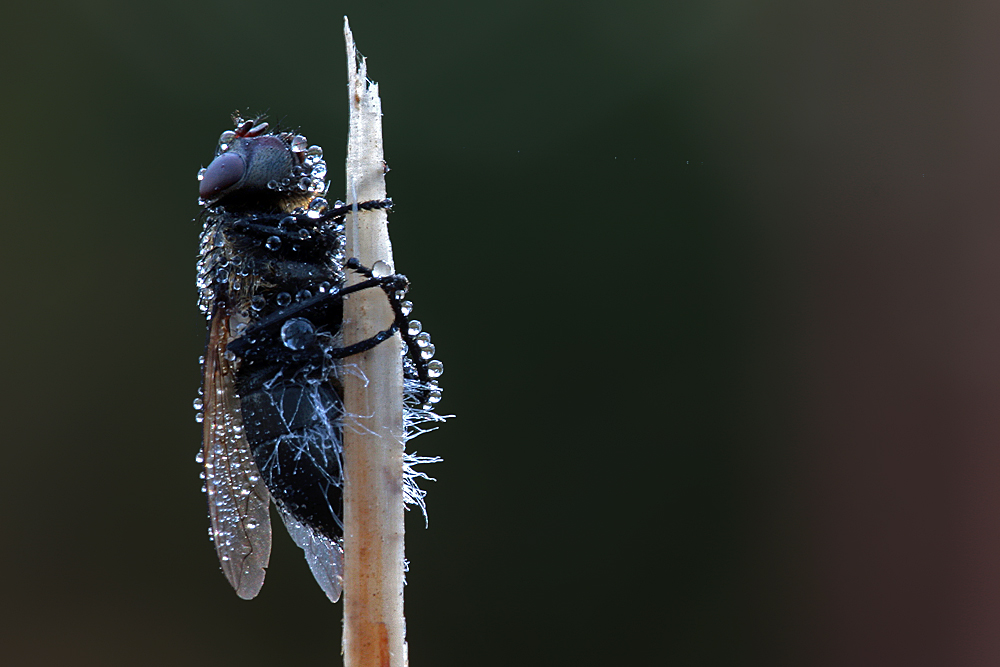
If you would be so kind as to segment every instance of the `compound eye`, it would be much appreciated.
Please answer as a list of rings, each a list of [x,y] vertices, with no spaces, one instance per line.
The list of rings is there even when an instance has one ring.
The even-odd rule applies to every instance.
[[[210,164],[205,171],[199,185],[199,197],[204,200],[210,198],[240,181],[246,169],[245,163],[242,157],[232,152],[228,152],[216,157]]]

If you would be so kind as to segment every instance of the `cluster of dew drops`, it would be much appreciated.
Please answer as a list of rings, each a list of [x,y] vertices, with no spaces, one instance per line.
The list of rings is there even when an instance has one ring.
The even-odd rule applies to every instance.
[[[428,411],[433,410],[435,404],[441,400],[442,392],[438,385],[438,380],[444,372],[444,364],[440,360],[434,359],[435,347],[428,332],[422,330],[422,322],[417,319],[410,319],[407,324],[407,333],[415,342],[419,350],[419,357],[426,364],[427,374],[430,381],[427,390],[425,402],[421,405],[421,409]],[[404,316],[409,316],[413,308],[412,302],[405,300],[401,300],[400,306]],[[404,364],[413,362],[406,354],[404,349]],[[402,292],[397,292],[397,298],[402,299]]]

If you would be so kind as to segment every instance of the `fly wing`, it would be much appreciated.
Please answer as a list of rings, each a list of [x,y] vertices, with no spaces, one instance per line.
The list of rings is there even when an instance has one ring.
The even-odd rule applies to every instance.
[[[343,549],[339,541],[334,541],[310,527],[298,521],[282,507],[280,503],[276,503],[280,514],[293,541],[304,551],[307,562],[316,581],[331,602],[337,602],[342,592]]]
[[[212,319],[204,366],[204,408],[203,453],[207,497],[213,538],[223,572],[240,598],[249,599],[254,598],[262,587],[271,549],[271,528],[268,508],[270,496],[259,474],[243,430],[239,399],[235,392],[232,364],[224,356],[229,337],[228,329],[229,315],[225,308],[218,309]]]

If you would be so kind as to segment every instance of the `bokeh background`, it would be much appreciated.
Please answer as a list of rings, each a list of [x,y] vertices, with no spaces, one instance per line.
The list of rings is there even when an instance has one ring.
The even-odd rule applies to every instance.
[[[3,423],[0,466],[0,661],[12,665],[212,665],[339,664],[340,614],[314,584],[300,553],[279,528],[266,586],[252,603],[237,599],[217,568],[194,458],[200,442],[193,411],[205,326],[195,307],[196,180],[235,109],[266,113],[324,146],[333,174],[346,143],[346,76],[341,33],[344,13],[382,91],[396,264],[412,279],[415,306],[446,364],[444,411],[458,416],[444,428],[415,442],[420,454],[444,456],[429,490],[430,529],[415,511],[408,515],[408,632],[412,665],[997,665],[1000,654],[1000,7],[991,2],[726,0],[696,2],[170,2],[89,1],[5,6],[0,149]]]

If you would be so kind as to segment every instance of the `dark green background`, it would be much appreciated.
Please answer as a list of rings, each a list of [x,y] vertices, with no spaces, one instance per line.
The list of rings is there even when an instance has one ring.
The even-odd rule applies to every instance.
[[[279,528],[266,586],[252,603],[237,599],[219,572],[199,487],[194,409],[205,326],[195,307],[196,181],[233,109],[265,112],[324,146],[337,192],[347,130],[341,18],[346,12],[382,94],[395,261],[413,282],[412,298],[446,365],[444,411],[458,417],[415,443],[420,454],[444,456],[429,487],[430,530],[415,511],[408,515],[408,632],[412,665],[993,665],[1000,654],[1000,425],[997,195],[1000,15],[988,3],[743,1],[673,2],[180,2],[151,5],[113,0],[5,8],[0,160],[3,387],[0,537],[0,644],[6,665],[255,665],[339,663],[340,614],[313,582],[300,553]]]

